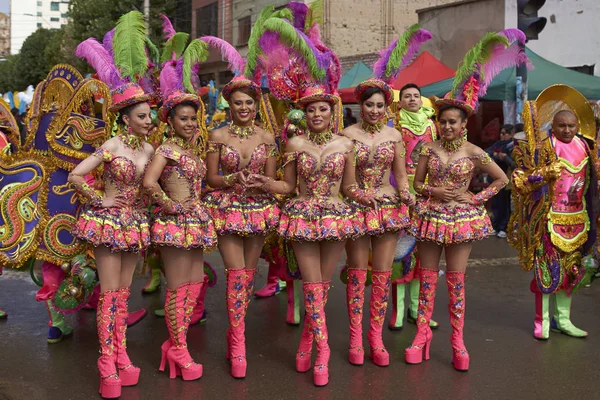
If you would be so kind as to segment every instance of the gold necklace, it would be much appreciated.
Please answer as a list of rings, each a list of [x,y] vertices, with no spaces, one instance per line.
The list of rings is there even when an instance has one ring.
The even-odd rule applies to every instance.
[[[168,138],[166,142],[169,143],[177,145],[183,149],[188,151],[191,147],[191,142],[179,136],[174,136],[169,138]]]
[[[235,125],[232,121],[229,126],[229,130],[230,134],[237,137],[241,140],[242,140],[246,139],[255,134],[256,130],[254,124],[247,126],[241,126]]]
[[[326,144],[331,140],[333,136],[333,133],[330,129],[320,133],[315,133],[309,130],[307,132],[307,136],[310,141],[319,146],[322,146]]]
[[[375,124],[371,124],[367,122],[363,119],[361,122],[361,127],[364,132],[368,134],[372,137],[380,131],[383,127],[383,122],[381,121]]]
[[[460,150],[466,140],[462,137],[451,141],[443,139],[442,137],[441,141],[441,145],[444,149],[444,150],[450,154],[456,153],[456,152]]]
[[[125,146],[133,150],[140,150],[143,146],[142,144],[143,138],[134,134],[129,134],[124,132],[120,132],[118,136]]]

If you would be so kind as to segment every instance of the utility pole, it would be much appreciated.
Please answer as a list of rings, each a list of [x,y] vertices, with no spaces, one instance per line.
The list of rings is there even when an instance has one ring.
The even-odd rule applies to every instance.
[[[150,0],[144,0],[144,2],[143,7],[145,20],[146,28],[149,29],[150,11]]]

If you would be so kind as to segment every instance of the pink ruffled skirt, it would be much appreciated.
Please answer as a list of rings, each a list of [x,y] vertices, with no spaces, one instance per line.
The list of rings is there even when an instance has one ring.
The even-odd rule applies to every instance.
[[[173,214],[163,213],[160,209],[156,211],[151,228],[151,240],[154,245],[163,246],[172,246],[185,249],[199,248],[206,252],[214,249],[217,245],[217,236],[211,216],[204,207],[199,206],[191,212],[187,212],[182,214]]]

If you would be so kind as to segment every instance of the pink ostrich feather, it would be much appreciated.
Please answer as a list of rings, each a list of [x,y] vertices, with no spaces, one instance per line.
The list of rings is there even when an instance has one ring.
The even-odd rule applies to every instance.
[[[111,56],[113,56],[113,51],[112,46],[113,48],[113,42],[115,30],[113,27],[113,29],[106,33],[103,38],[103,47],[108,51]]]
[[[112,89],[126,83],[126,82],[120,75],[118,70],[115,65],[112,57],[102,44],[100,44],[95,38],[89,38],[78,45],[75,52],[75,55],[80,58],[84,58],[96,71],[100,79]]]
[[[412,62],[419,51],[421,45],[433,37],[429,31],[422,29],[418,29],[409,37],[408,41],[399,61],[398,65],[392,65],[392,70],[389,76],[387,74],[388,64],[389,66],[392,54],[398,45],[399,38],[395,40],[386,48],[379,52],[380,57],[373,66],[373,73],[376,78],[381,79],[389,83],[392,80],[405,68]]]
[[[483,97],[487,92],[487,90],[493,79],[501,72],[505,69],[519,66],[525,64],[529,70],[534,68],[525,52],[523,51],[516,45],[506,48],[502,45],[496,45],[489,60],[481,67],[481,75],[485,78],[480,82],[479,97]]]
[[[160,73],[160,85],[161,95],[163,98],[167,96],[171,93],[178,90],[181,91],[185,91],[182,82],[182,62],[172,60],[164,62]]]
[[[163,23],[162,25],[163,33],[163,38],[166,42],[168,40],[175,35],[176,32],[169,18],[164,14],[160,14],[160,17]]]
[[[380,79],[384,78],[387,64],[389,61],[392,52],[398,43],[398,39],[394,39],[388,47],[384,49],[379,52],[380,56],[378,60],[374,63],[373,68],[373,72],[374,76]]]
[[[199,39],[206,43],[210,46],[219,50],[224,58],[228,61],[228,69],[237,75],[243,73],[245,66],[245,60],[239,53],[231,44],[224,40],[220,38],[212,36],[204,36]]]
[[[511,28],[501,31],[497,33],[504,36],[508,39],[510,45],[514,42],[517,42],[521,44],[525,44],[526,40],[526,36],[521,30],[514,28]]]
[[[418,53],[421,45],[428,41],[432,38],[432,34],[428,31],[423,29],[421,29],[411,37],[408,44],[405,55],[402,59],[402,63],[397,71],[394,72],[394,76],[397,76],[399,72],[408,66],[414,59]]]

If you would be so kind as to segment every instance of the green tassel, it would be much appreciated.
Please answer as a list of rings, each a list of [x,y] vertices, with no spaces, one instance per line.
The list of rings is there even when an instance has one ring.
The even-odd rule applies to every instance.
[[[264,24],[265,30],[273,31],[279,33],[280,39],[286,42],[292,48],[299,52],[305,61],[312,76],[317,79],[323,79],[326,74],[326,70],[318,67],[316,58],[310,47],[306,43],[303,38],[299,36],[295,28],[289,23],[287,21],[273,18],[269,18]]]
[[[206,43],[198,39],[194,39],[187,48],[184,53],[183,80],[184,86],[190,93],[194,93],[194,89],[191,80],[191,71],[193,66],[197,63],[206,61],[209,55],[208,46]]]
[[[122,16],[121,16],[116,27],[113,44],[114,60],[123,77],[128,77],[135,83],[138,78],[146,73],[148,66],[148,61],[145,47],[147,34],[143,16],[139,11],[132,11]]]
[[[161,58],[161,64],[173,58],[173,53],[175,53],[174,59],[179,59],[184,52],[189,38],[189,34],[184,32],[179,32],[174,35],[165,43]]]

